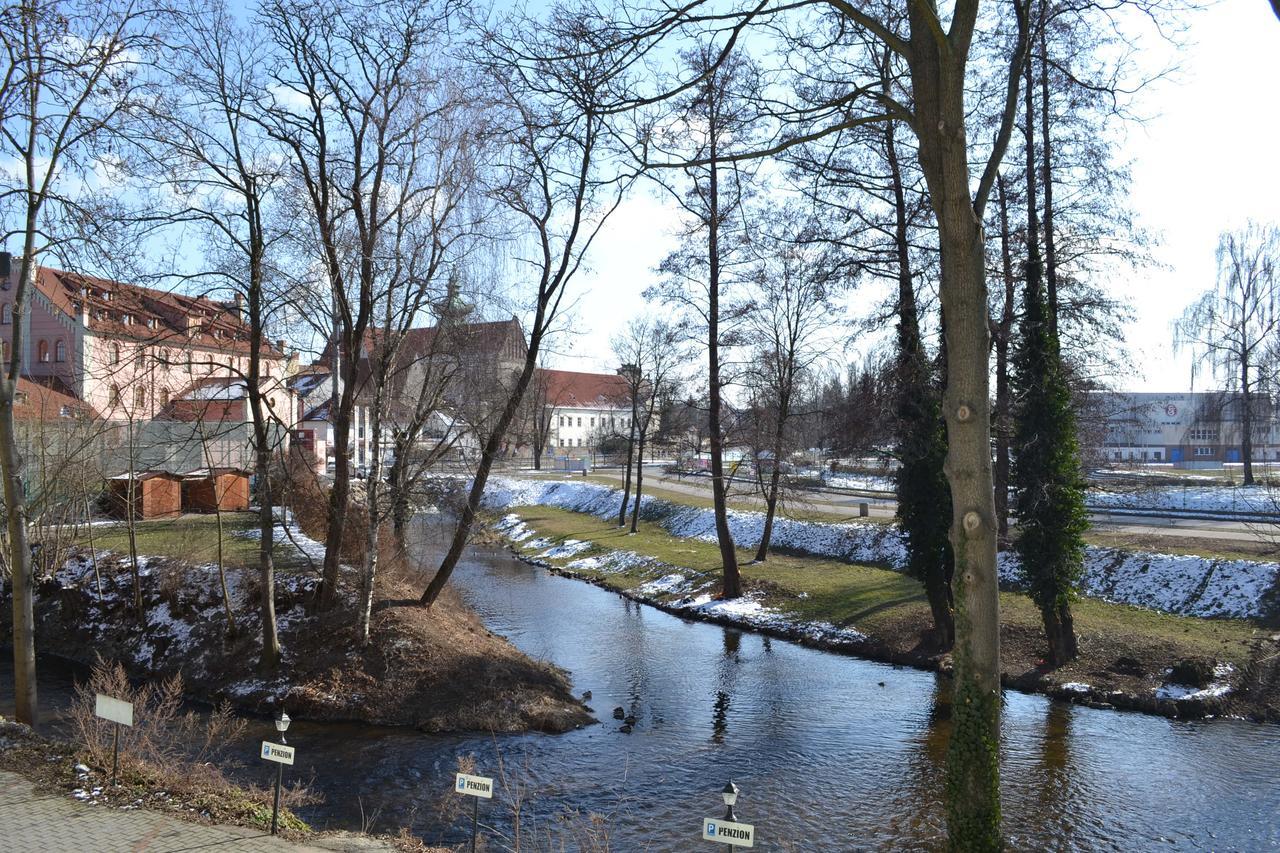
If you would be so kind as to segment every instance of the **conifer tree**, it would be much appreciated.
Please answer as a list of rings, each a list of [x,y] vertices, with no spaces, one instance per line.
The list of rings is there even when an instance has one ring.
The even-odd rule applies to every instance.
[[[1027,288],[1018,344],[1013,357],[1015,402],[1013,449],[1013,478],[1017,524],[1016,551],[1020,557],[1022,578],[1044,621],[1051,665],[1059,666],[1077,657],[1070,601],[1082,569],[1087,520],[1075,418],[1067,379],[1042,286],[1042,270],[1037,251],[1032,250],[1027,266]]]

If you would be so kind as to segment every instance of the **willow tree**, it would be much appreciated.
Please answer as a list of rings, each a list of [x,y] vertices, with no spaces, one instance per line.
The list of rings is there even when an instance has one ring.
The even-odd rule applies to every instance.
[[[1174,348],[1192,351],[1195,370],[1206,370],[1236,396],[1232,404],[1239,420],[1244,485],[1253,485],[1253,436],[1260,391],[1276,379],[1275,340],[1280,331],[1280,227],[1254,222],[1239,230],[1221,234],[1217,250],[1217,282],[1186,309],[1175,325]]]

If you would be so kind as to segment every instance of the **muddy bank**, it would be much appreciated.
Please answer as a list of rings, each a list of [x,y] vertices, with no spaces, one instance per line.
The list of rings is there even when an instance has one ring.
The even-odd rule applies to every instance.
[[[181,674],[189,697],[212,703],[227,701],[246,713],[273,714],[284,708],[295,718],[417,727],[424,732],[563,732],[594,721],[572,694],[566,673],[523,654],[490,630],[454,595],[445,596],[431,611],[405,604],[417,599],[414,587],[388,571],[380,579],[369,643],[362,648],[355,639],[355,573],[346,571],[341,590],[345,604],[324,615],[307,609],[317,579],[308,572],[280,572],[275,597],[283,661],[275,673],[259,673],[260,633],[257,572],[233,566],[225,570],[234,629],[230,629],[217,569],[167,557],[140,557],[141,619],[133,613],[133,566],[119,555],[77,553],[52,576],[38,583],[36,602],[38,652],[90,665],[98,656],[123,663],[132,678],[153,679]],[[11,609],[6,588],[0,613],[0,631],[10,632]]]

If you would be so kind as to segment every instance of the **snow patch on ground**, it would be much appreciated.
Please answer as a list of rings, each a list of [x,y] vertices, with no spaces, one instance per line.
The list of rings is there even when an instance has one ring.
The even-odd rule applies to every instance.
[[[1214,679],[1206,688],[1198,688],[1194,686],[1174,683],[1167,683],[1157,688],[1155,692],[1157,698],[1173,700],[1188,699],[1202,699],[1220,697],[1230,692],[1232,688],[1230,678],[1235,669],[1233,665],[1225,663],[1221,663],[1215,666]]]
[[[1210,512],[1274,513],[1280,511],[1280,495],[1264,486],[1209,485],[1202,482],[1192,482],[1184,486],[1170,484],[1125,490],[1092,489],[1087,493],[1086,502],[1092,508],[1139,509],[1167,509]]]
[[[639,594],[649,596],[664,594],[679,594],[687,591],[691,585],[685,575],[678,573],[671,573],[641,585],[634,590]]]
[[[1277,585],[1278,563],[1130,551],[1088,546],[1079,592],[1090,597],[1172,613],[1205,618],[1251,618],[1265,615],[1267,594]],[[907,559],[902,535],[896,526],[857,522],[829,523],[779,518],[775,520],[772,545],[824,558],[903,569]],[[621,498],[621,491],[599,484],[492,477],[486,487],[483,503],[492,510],[541,504],[604,518],[614,518]],[[691,507],[647,496],[641,500],[641,516],[679,537],[716,541],[714,515],[709,508]],[[743,547],[754,547],[762,534],[764,513],[731,509],[728,520],[736,542]],[[1017,555],[1007,551],[999,556],[1000,582],[1015,587],[1024,583]],[[515,515],[507,515],[498,527],[517,543],[534,535]],[[525,546],[528,550],[551,548],[550,540],[539,539]]]
[[[323,562],[325,554],[325,545],[309,537],[294,523],[289,523],[287,527],[279,523],[275,523],[273,531],[273,541],[277,548],[292,546],[296,548],[298,552],[317,562]],[[255,527],[237,531],[234,535],[242,538],[256,540],[261,538],[261,531]]]
[[[538,555],[539,557],[551,559],[561,559],[575,555],[592,547],[593,542],[569,539],[549,549]]]

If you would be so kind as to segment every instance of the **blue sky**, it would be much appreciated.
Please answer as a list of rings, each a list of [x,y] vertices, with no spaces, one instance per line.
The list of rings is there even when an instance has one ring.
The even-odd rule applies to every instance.
[[[1188,17],[1188,43],[1177,57],[1180,72],[1143,92],[1138,108],[1150,120],[1128,129],[1121,156],[1133,163],[1133,204],[1141,224],[1161,240],[1154,253],[1158,265],[1134,275],[1118,269],[1109,284],[1114,295],[1132,305],[1136,319],[1127,331],[1134,372],[1115,381],[1123,390],[1176,390],[1190,385],[1190,361],[1185,355],[1176,358],[1171,348],[1171,324],[1189,302],[1215,279],[1214,251],[1220,231],[1241,226],[1247,219],[1280,220],[1280,39],[1280,25],[1266,0],[1224,0]],[[652,280],[652,270],[671,247],[671,211],[648,194],[637,193],[604,229],[591,257],[591,269],[572,285],[578,298],[570,334],[557,341],[556,366],[582,370],[612,369],[608,339],[645,305],[640,294]],[[1153,64],[1169,57],[1154,44]]]

